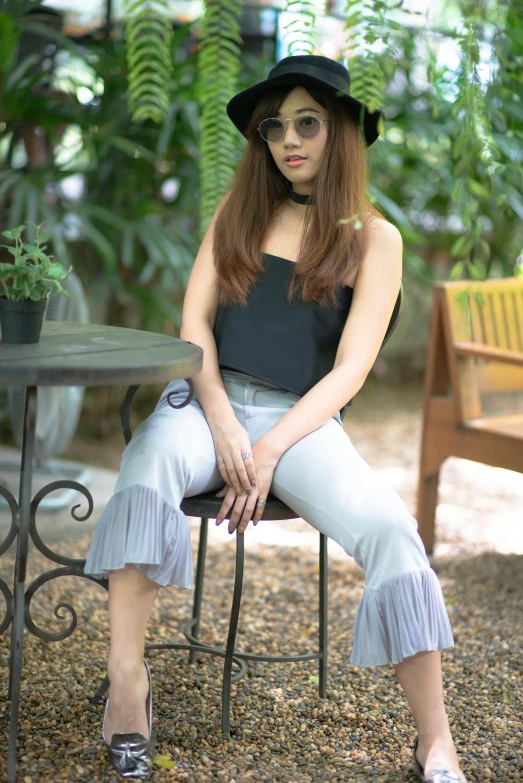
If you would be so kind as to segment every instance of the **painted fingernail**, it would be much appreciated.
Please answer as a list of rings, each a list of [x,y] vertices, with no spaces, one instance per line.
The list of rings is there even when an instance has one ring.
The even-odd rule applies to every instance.
[[[252,492],[253,491],[249,488],[245,488],[247,489],[245,490],[248,495],[250,495]]]
[[[256,482],[255,480],[251,480],[251,484],[254,488],[256,486]]]

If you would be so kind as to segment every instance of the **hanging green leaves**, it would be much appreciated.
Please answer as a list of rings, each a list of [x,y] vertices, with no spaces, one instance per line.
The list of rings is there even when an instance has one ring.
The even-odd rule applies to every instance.
[[[285,37],[289,39],[288,47],[289,57],[298,54],[313,54],[315,48],[313,31],[316,24],[316,12],[317,4],[311,0],[287,0],[286,12],[300,14],[284,26],[286,33]]]
[[[226,105],[237,89],[237,81],[241,66],[241,39],[239,19],[243,11],[242,0],[207,0],[201,22],[201,35],[198,64],[197,96],[201,111],[200,119],[201,135],[200,147],[201,155],[201,189],[200,234],[202,238],[219,201],[223,196],[234,173],[235,159],[234,152],[237,145],[237,136],[226,113]]]
[[[396,54],[391,34],[401,29],[401,25],[390,17],[393,12],[402,8],[403,0],[347,0],[345,11],[346,16],[344,29],[348,31],[346,50],[351,81],[350,94],[367,105],[371,111],[384,107],[386,82],[394,75]]]
[[[169,4],[167,0],[124,0],[126,19],[125,26],[127,63],[128,69],[129,110],[135,123],[148,119],[158,123],[164,121],[169,109],[169,86],[172,79],[172,65],[170,55],[170,46],[172,34],[172,24],[169,14]]]
[[[485,265],[490,253],[488,244],[483,240],[484,224],[482,218],[491,200],[491,188],[489,163],[497,157],[487,124],[487,113],[484,95],[484,88],[480,76],[480,44],[485,32],[486,11],[484,2],[460,0],[462,16],[462,27],[459,38],[460,58],[457,81],[459,92],[452,106],[452,113],[457,119],[455,136],[452,140],[451,154],[454,183],[452,193],[452,200],[463,222],[464,231],[451,246],[450,253],[457,261],[452,276],[456,277],[463,271],[476,280],[485,276]]]

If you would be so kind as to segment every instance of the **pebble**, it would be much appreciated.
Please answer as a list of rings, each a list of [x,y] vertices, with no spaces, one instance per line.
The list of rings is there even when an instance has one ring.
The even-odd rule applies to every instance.
[[[328,700],[318,697],[317,663],[249,663],[247,676],[232,686],[232,714],[236,735],[227,741],[221,734],[222,659],[203,654],[192,666],[185,651],[148,652],[147,657],[153,677],[154,725],[157,735],[155,753],[175,760],[174,769],[155,768],[151,782],[172,780],[195,783],[358,783],[368,780],[396,783],[415,781],[410,754],[416,731],[410,709],[392,667],[357,668],[349,663],[354,617],[364,585],[360,569],[333,558],[329,575],[329,627]],[[442,652],[445,701],[458,756],[469,783],[520,781],[523,777],[523,721],[520,704],[520,676],[523,659],[520,636],[520,608],[523,603],[523,557],[485,552],[469,558],[446,558],[432,563],[441,582],[457,646]],[[101,736],[103,705],[90,702],[104,675],[109,643],[106,594],[92,582],[65,577],[42,586],[31,604],[34,622],[51,631],[61,627],[52,610],[61,601],[72,603],[79,617],[76,631],[63,642],[44,642],[26,633],[18,747],[18,779],[27,783],[54,781],[117,782],[121,779],[112,772]],[[300,637],[301,630],[314,624],[317,611],[317,558],[310,552],[259,547],[251,558],[247,552],[238,648],[279,655],[314,651],[317,638],[314,632]],[[225,644],[235,552],[209,546],[201,623],[201,637],[213,645]],[[172,588],[161,592],[152,612],[148,641],[184,641],[182,629],[191,611],[192,592]],[[9,635],[0,636],[0,747],[7,746],[7,670]],[[74,557],[85,557],[90,536],[56,547]],[[31,552],[28,580],[50,567],[40,555]],[[0,576],[6,580],[12,568],[11,554],[0,559]],[[6,773],[0,764],[0,783],[6,783]]]

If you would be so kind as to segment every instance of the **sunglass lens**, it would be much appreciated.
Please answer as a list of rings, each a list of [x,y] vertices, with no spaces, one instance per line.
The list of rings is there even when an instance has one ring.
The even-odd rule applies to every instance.
[[[265,119],[260,125],[260,133],[265,140],[269,142],[277,142],[282,138],[284,125],[279,119]]]
[[[302,137],[308,139],[315,137],[319,131],[320,127],[320,121],[315,116],[309,115],[305,115],[298,118],[296,122],[297,130],[298,134]]]

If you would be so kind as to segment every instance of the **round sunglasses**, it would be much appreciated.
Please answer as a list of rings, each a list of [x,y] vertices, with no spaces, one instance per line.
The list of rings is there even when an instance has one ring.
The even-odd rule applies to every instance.
[[[280,142],[284,138],[285,130],[285,122],[290,121],[294,122],[295,129],[299,136],[305,139],[312,139],[319,133],[322,123],[329,121],[327,120],[319,120],[315,115],[301,115],[293,119],[282,120],[278,118],[269,118],[262,121],[258,127],[258,131],[264,140],[270,143]]]

